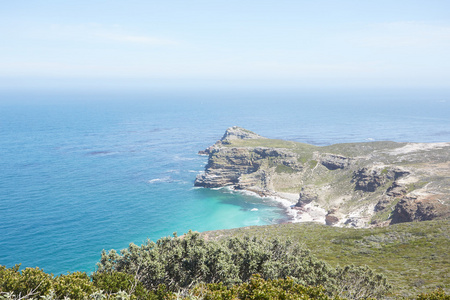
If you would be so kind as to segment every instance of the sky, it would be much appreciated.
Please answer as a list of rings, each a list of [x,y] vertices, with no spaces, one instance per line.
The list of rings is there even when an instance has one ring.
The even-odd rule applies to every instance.
[[[297,0],[235,0],[219,1],[211,0],[123,1],[47,0],[33,1],[16,0],[1,2],[0,18],[0,89],[9,89],[29,87],[40,88],[139,88],[195,86],[314,87],[399,87],[450,88],[450,1],[446,0],[317,0],[313,1]]]

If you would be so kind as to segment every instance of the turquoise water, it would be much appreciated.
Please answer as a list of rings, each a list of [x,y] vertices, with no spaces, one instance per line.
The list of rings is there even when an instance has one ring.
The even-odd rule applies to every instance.
[[[228,127],[236,125],[250,129],[264,136],[322,145],[345,142],[360,142],[378,140],[425,142],[450,142],[450,92],[406,92],[402,91],[364,92],[240,92],[209,91],[203,92],[185,91],[160,93],[44,93],[4,92],[0,94],[0,264],[10,267],[16,263],[32,267],[38,266],[56,274],[79,270],[89,272],[94,271],[102,249],[123,249],[131,242],[141,244],[148,238],[155,240],[177,231],[179,235],[191,229],[200,231],[284,222],[288,220],[283,207],[269,199],[263,199],[226,190],[193,189],[194,177],[204,169],[207,158],[196,154],[220,138]]]

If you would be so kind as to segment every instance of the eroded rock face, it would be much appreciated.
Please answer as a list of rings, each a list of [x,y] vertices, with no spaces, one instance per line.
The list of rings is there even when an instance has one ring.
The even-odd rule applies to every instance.
[[[410,171],[403,168],[398,167],[390,168],[385,167],[383,169],[375,167],[369,168],[366,167],[359,169],[353,173],[353,177],[352,179],[355,184],[355,190],[360,190],[366,192],[374,192],[377,188],[385,183],[390,180],[396,180],[402,177],[410,174]],[[395,184],[386,192],[392,194],[388,196],[395,196],[394,193],[402,194],[402,190],[399,184]]]
[[[204,187],[211,188],[227,186],[233,186],[238,189],[245,189],[258,184],[262,189],[268,185],[268,179],[270,176],[266,170],[261,168],[261,164],[266,164],[267,169],[271,167],[275,169],[279,164],[290,168],[294,171],[299,171],[302,167],[297,161],[297,154],[281,149],[268,148],[260,147],[251,149],[243,147],[236,148],[220,147],[216,146],[208,150],[209,156],[208,163],[203,174],[199,174],[196,179],[194,185],[200,187]],[[244,177],[250,174],[253,176]]]
[[[402,177],[407,176],[411,174],[410,170],[408,170],[402,167],[394,167],[390,169],[389,169],[387,173],[388,178],[392,178],[395,180],[396,180]]]
[[[373,192],[380,186],[385,183],[386,179],[386,175],[381,171],[376,169],[363,168],[354,172],[353,179],[355,183],[355,190],[361,190],[365,192]]]
[[[407,187],[402,184],[401,184],[396,181],[394,181],[390,187],[387,190],[385,195],[383,195],[376,205],[375,210],[376,212],[381,211],[385,209],[390,206],[390,205],[396,198],[403,197],[407,192]],[[406,174],[410,174],[408,173],[403,173]]]
[[[194,185],[198,187],[215,188],[239,184],[239,179],[242,174],[248,174],[256,171],[259,166],[257,162],[253,160],[249,150],[244,148],[215,148],[210,151],[210,155],[205,173],[197,175]]]
[[[399,183],[396,181],[394,181],[392,185],[388,188],[386,192],[387,196],[392,197],[400,197],[404,195],[407,191],[407,188],[403,185]]]
[[[253,153],[254,151],[255,155],[259,155],[258,159],[274,158],[291,160],[297,158],[296,154],[290,151],[288,151],[284,149],[271,148],[261,147],[256,147],[258,148],[254,148]]]
[[[302,188],[301,192],[299,193],[299,197],[298,201],[296,205],[298,207],[303,207],[308,204],[314,201],[317,201],[319,197],[317,193],[316,188],[313,186],[309,185]]]
[[[448,205],[445,205],[438,200],[436,196],[432,195],[423,199],[419,199],[413,196],[405,197],[398,202],[394,209],[391,224],[416,221],[422,221],[431,220],[439,218],[445,218],[450,216],[450,210]]]
[[[385,196],[383,196],[377,203],[374,208],[374,211],[377,212],[381,211],[389,207],[394,200],[393,198]]]
[[[330,170],[343,169],[349,166],[352,160],[349,158],[344,156],[332,154],[328,154],[323,155],[321,159],[321,164],[323,165]]]

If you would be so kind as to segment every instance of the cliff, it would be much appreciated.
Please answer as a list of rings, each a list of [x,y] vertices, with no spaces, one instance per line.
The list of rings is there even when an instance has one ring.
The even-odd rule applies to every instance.
[[[340,144],[321,147],[301,143],[265,138],[250,131],[239,127],[230,127],[220,141],[200,153],[210,156],[204,172],[196,177],[195,186],[210,188],[224,187],[255,192],[262,196],[275,196],[294,200],[292,210],[297,216],[296,221],[318,221],[329,225],[361,227],[392,224],[404,222],[450,218],[450,143],[411,143],[379,142]]]

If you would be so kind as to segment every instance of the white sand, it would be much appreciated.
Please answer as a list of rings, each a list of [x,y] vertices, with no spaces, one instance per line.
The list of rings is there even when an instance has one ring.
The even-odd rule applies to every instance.
[[[441,149],[445,147],[449,147],[450,143],[448,142],[444,142],[442,143],[410,143],[400,148],[395,149],[387,152],[387,153],[391,155],[395,155],[411,153],[421,151],[425,151],[435,149]]]

